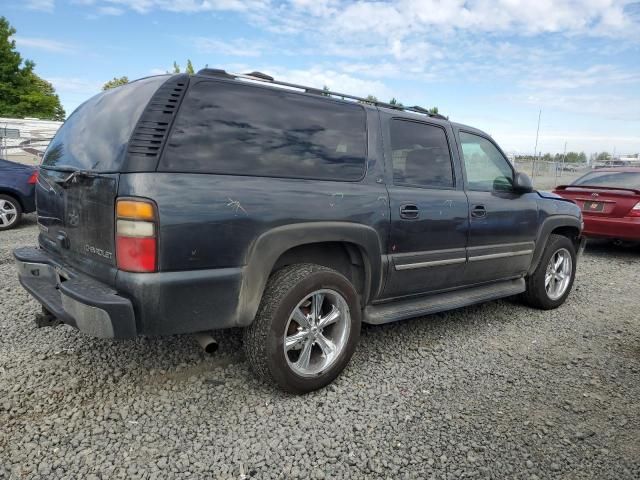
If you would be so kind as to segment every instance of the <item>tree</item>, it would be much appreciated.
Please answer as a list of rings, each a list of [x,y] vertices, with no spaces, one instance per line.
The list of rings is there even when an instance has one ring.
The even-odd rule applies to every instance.
[[[194,68],[190,59],[187,60],[187,65],[184,72],[190,75],[194,75],[195,73],[195,72]]]
[[[393,105],[402,108],[403,106],[404,105],[400,102],[394,97],[389,101],[390,106],[391,105]]]
[[[330,96],[329,92],[328,94],[327,92],[331,91],[330,90],[328,86],[326,85],[324,85],[322,91],[323,93],[320,95],[325,96]]]
[[[120,86],[129,83],[128,77],[127,76],[123,76],[121,77],[115,77],[111,80],[107,81],[102,87],[102,90],[105,91],[109,89],[112,89]]]
[[[600,152],[596,157],[596,161],[600,162],[604,162],[609,160],[611,156],[608,152]]]
[[[435,106],[433,107],[428,109],[429,114],[435,115],[439,114],[439,111],[437,106]]]
[[[374,95],[369,94],[364,100],[360,101],[359,102],[359,103],[368,104],[374,104],[379,101],[378,100]]]
[[[176,61],[174,61],[173,64],[173,73],[175,74],[180,73],[180,68]]]
[[[5,17],[0,17],[0,116],[15,117],[22,118],[27,116],[45,119],[58,120],[64,120],[65,113],[53,86],[47,81],[38,76],[34,71],[35,63],[29,60],[23,60],[20,54],[16,51],[15,40],[9,40],[16,32]]]

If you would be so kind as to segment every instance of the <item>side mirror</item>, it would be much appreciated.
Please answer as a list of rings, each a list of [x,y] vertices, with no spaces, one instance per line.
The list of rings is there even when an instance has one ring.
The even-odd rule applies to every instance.
[[[517,193],[529,193],[533,191],[533,185],[531,180],[529,176],[522,172],[516,172],[513,181],[513,191]]]

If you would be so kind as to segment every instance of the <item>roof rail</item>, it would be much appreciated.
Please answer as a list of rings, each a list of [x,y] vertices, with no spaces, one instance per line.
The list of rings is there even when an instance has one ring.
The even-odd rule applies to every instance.
[[[255,71],[247,74],[231,73],[224,70],[218,69],[205,68],[198,71],[197,75],[214,76],[225,78],[235,78],[261,82],[293,88],[302,90],[306,93],[328,96],[339,97],[343,99],[355,100],[361,103],[397,110],[410,112],[424,114],[430,117],[448,120],[448,118],[440,114],[431,112],[428,110],[418,106],[408,107],[388,103],[338,92],[281,81],[277,81],[272,77],[264,73]]]

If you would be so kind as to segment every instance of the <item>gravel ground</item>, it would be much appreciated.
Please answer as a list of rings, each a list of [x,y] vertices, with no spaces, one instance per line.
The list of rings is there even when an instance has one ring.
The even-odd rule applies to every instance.
[[[0,235],[0,478],[338,478],[493,478],[640,479],[640,276],[640,250],[591,245],[580,263],[575,289],[565,306],[550,312],[532,310],[511,301],[500,301],[382,327],[364,327],[360,346],[345,373],[329,388],[301,397],[289,396],[253,379],[241,352],[239,331],[220,333],[221,352],[210,358],[188,337],[110,341],[88,338],[67,327],[35,329],[32,319],[39,306],[19,287],[10,253],[16,246],[35,242],[36,228],[32,217],[19,229]]]

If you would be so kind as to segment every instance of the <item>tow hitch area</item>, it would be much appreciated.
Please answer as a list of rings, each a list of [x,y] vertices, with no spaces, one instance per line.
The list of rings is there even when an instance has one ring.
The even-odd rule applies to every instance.
[[[37,328],[50,327],[55,327],[62,324],[62,322],[50,312],[43,307],[42,312],[35,315],[34,321]]]

